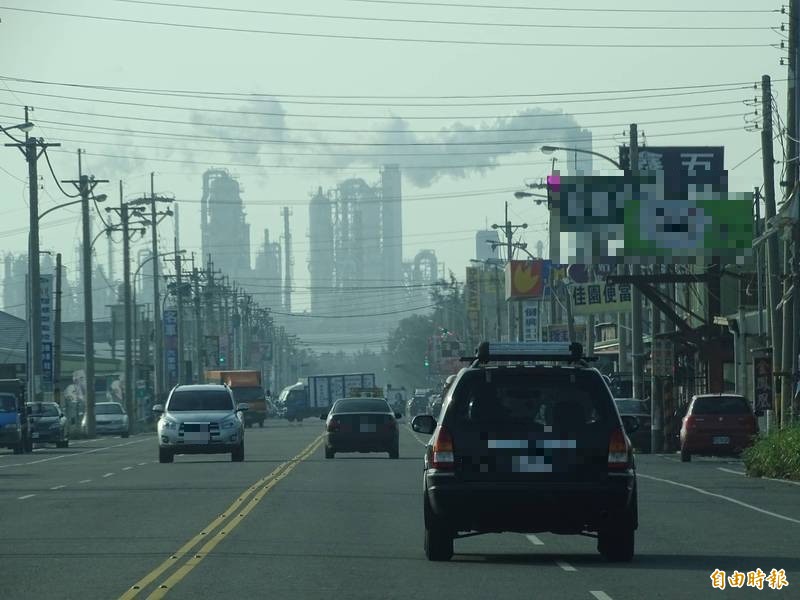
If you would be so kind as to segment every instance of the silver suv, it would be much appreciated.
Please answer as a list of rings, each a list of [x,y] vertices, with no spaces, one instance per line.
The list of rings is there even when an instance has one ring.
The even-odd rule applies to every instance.
[[[180,385],[172,389],[167,400],[166,406],[159,405],[153,406],[153,412],[160,416],[157,426],[159,446],[159,463],[172,463],[176,454],[198,454],[231,453],[231,461],[240,462],[244,460],[244,426],[242,412],[248,409],[248,404],[236,405],[230,388],[224,385],[208,384],[204,385]]]

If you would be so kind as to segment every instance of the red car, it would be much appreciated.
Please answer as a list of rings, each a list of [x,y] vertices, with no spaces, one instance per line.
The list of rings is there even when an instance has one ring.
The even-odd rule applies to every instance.
[[[683,418],[680,433],[680,453],[682,462],[690,462],[692,454],[713,455],[735,455],[750,445],[758,431],[757,422],[750,404],[744,396],[733,394],[704,394],[693,396],[685,416]]]

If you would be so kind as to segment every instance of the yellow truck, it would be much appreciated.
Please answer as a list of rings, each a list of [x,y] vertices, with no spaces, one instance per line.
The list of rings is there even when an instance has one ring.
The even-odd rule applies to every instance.
[[[267,404],[265,391],[262,386],[261,372],[257,370],[206,370],[205,375],[205,383],[219,383],[224,384],[231,388],[236,403],[245,403],[249,404],[249,410],[244,412],[245,426],[249,427],[256,423],[262,428],[267,417]]]

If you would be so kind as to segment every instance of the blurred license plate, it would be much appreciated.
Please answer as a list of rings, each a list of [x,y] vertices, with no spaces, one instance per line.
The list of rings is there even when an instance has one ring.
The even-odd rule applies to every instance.
[[[192,443],[201,444],[209,442],[209,432],[184,432],[184,442],[188,443]]]
[[[39,432],[33,432],[32,437],[34,439],[38,439],[39,437]]]
[[[375,424],[364,421],[360,422],[360,433],[375,433],[377,429]]]
[[[718,445],[730,444],[730,438],[727,436],[715,436],[712,440],[713,444]]]

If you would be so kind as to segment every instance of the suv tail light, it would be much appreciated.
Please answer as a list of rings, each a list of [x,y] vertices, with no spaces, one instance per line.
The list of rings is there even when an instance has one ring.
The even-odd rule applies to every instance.
[[[621,428],[617,428],[611,433],[608,452],[608,469],[625,469],[630,466],[629,459],[629,446],[627,438]]]
[[[431,467],[438,469],[454,469],[454,464],[453,439],[446,427],[439,425],[434,433],[432,446]]]
[[[338,419],[334,418],[329,421],[327,427],[327,431],[330,432],[336,432],[340,431],[341,427],[341,423]]]
[[[696,419],[697,418],[692,415],[685,417],[684,423],[685,427],[687,430],[696,428]]]

